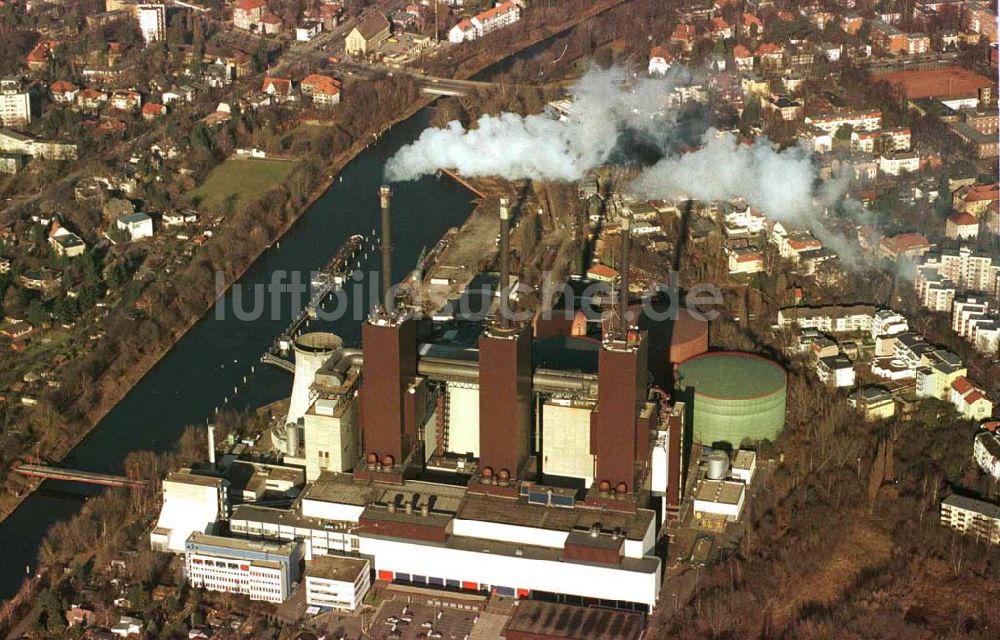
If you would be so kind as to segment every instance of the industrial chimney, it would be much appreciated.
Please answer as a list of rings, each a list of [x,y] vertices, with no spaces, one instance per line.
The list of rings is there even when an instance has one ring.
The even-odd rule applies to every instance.
[[[215,429],[214,425],[210,424],[207,427],[208,449],[208,459],[210,464],[214,467],[216,463],[215,436]]]
[[[510,252],[509,242],[510,228],[510,211],[508,198],[500,198],[500,226],[499,259],[500,280],[499,285],[501,305],[500,304],[501,326],[505,327],[509,326],[508,310],[510,279],[509,256]]]
[[[390,208],[392,191],[388,185],[382,185],[379,190],[381,211],[381,227],[382,239],[381,243],[382,253],[382,301],[387,312],[391,310],[391,301],[389,295],[392,284],[391,261],[392,242]]]
[[[620,288],[618,306],[619,337],[623,340],[627,340],[629,327],[628,320],[629,274],[629,266],[631,231],[631,220],[632,214],[629,209],[624,209],[621,225],[622,247],[620,277]]]

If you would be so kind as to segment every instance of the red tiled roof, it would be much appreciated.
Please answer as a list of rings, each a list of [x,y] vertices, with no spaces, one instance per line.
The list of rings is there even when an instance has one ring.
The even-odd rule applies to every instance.
[[[241,11],[247,12],[262,8],[266,6],[265,0],[241,0],[236,3],[234,8]]]
[[[262,84],[261,92],[266,92],[269,86],[273,85],[275,93],[286,95],[291,92],[291,81],[287,79],[281,78],[265,77]]]
[[[985,399],[985,395],[978,389],[973,389],[972,392],[965,396],[964,395],[964,400],[967,404],[971,405],[980,400]]]
[[[929,248],[929,240],[922,234],[914,232],[901,234],[891,237],[883,238],[881,244],[887,249],[898,254],[914,248]]]
[[[752,56],[751,52],[747,48],[742,45],[736,45],[733,50],[734,59],[751,58]]]
[[[958,226],[978,226],[978,221],[975,216],[967,212],[957,212],[949,216],[949,221]]]
[[[968,378],[964,376],[960,376],[953,381],[951,387],[963,397],[971,391],[975,389],[975,387]]]
[[[50,88],[53,93],[66,93],[74,91],[78,88],[75,85],[67,81],[63,80],[58,80],[52,84]]]
[[[667,62],[671,62],[673,60],[673,56],[670,53],[665,47],[661,46],[656,46],[651,49],[650,54],[650,58],[661,58]]]
[[[302,80],[301,86],[306,87],[310,87],[314,93],[320,93],[328,95],[334,95],[340,92],[341,82],[330,76],[319,74],[311,74]]]
[[[509,12],[515,8],[513,2],[505,2],[479,14],[476,17],[482,22],[497,15]]]
[[[602,277],[608,279],[615,279],[618,275],[618,271],[608,266],[602,264],[598,264],[590,268],[587,273],[591,276]]]
[[[743,13],[741,17],[742,23],[747,26],[757,25],[758,27],[763,28],[763,22],[756,16],[750,13]]]
[[[763,43],[758,46],[755,53],[758,55],[779,54],[783,52],[783,48],[779,45],[772,43]]]
[[[164,114],[166,110],[164,105],[155,103],[147,103],[142,107],[142,111],[143,115],[159,116]]]
[[[671,39],[686,40],[690,40],[694,38],[696,34],[695,29],[692,25],[684,24],[678,24],[671,36]]]

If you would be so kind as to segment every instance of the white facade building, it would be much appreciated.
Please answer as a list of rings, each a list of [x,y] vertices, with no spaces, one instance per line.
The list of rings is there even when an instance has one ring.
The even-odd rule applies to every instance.
[[[516,2],[510,1],[498,5],[479,14],[468,20],[463,20],[454,26],[449,32],[449,41],[455,43],[477,39],[497,30],[515,23],[520,19],[520,7]]]
[[[147,45],[156,42],[164,41],[166,37],[166,8],[164,4],[140,4],[136,6],[137,16],[141,33]]]
[[[15,78],[6,78],[0,81],[0,126],[8,127],[13,126],[23,126],[31,123],[31,109],[29,93],[21,91],[21,82]]]
[[[371,567],[369,561],[364,559],[338,556],[322,556],[314,559],[307,568],[305,577],[306,603],[311,606],[343,611],[354,611],[360,606],[371,585]]]
[[[907,319],[902,315],[891,310],[887,309],[881,309],[876,312],[873,318],[872,323],[871,333],[873,340],[883,336],[894,336],[905,332],[909,330]]]
[[[163,504],[156,526],[150,534],[151,546],[153,550],[165,552],[183,553],[187,539],[193,532],[213,533],[217,523],[227,517],[229,482],[222,478],[193,474],[188,468],[169,474],[162,484]]]
[[[153,236],[153,223],[151,217],[145,213],[138,212],[133,214],[120,217],[116,222],[117,228],[128,233],[130,240],[135,241]]]
[[[700,481],[694,492],[694,513],[696,518],[700,519],[706,516],[721,516],[730,522],[738,520],[742,513],[745,501],[746,486],[742,481],[719,480],[711,480],[706,478]]]
[[[854,386],[855,380],[855,370],[852,362],[846,356],[840,355],[818,359],[816,367],[817,374],[821,382],[830,386],[837,388]]]
[[[971,320],[985,318],[989,308],[989,304],[987,299],[983,297],[969,296],[964,296],[954,299],[952,313],[952,330],[964,338],[971,338]]]
[[[986,502],[953,494],[941,502],[941,524],[962,533],[972,535],[991,544],[1000,543],[1000,506]]]
[[[976,436],[974,440],[974,458],[981,469],[988,474],[995,480],[1000,480],[1000,436],[997,432],[983,431]]]
[[[196,533],[192,533],[186,543],[185,558],[185,576],[192,586],[218,591],[247,595],[250,599],[279,603],[290,597],[293,583],[299,579],[299,564],[302,558],[301,545],[297,542],[279,544],[257,541],[248,541]]]

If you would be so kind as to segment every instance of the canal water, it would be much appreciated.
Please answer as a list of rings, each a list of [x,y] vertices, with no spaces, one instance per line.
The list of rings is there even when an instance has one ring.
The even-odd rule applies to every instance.
[[[167,451],[176,443],[186,425],[205,424],[217,408],[257,407],[290,394],[291,375],[259,362],[260,356],[295,317],[290,294],[282,297],[274,314],[271,295],[263,296],[263,317],[255,321],[241,320],[233,310],[234,290],[226,294],[96,427],[65,461],[66,467],[98,472],[121,473],[127,453],[138,450]],[[431,110],[426,109],[387,132],[346,167],[339,179],[296,223],[283,238],[260,257],[236,284],[242,293],[241,310],[253,310],[252,290],[270,282],[275,272],[301,273],[301,282],[309,283],[309,272],[323,267],[351,234],[377,235],[379,214],[377,193],[385,163],[398,148],[414,140],[429,123]],[[393,279],[398,282],[413,268],[423,246],[429,250],[450,227],[461,225],[473,209],[470,193],[449,179],[430,176],[415,182],[393,185]],[[49,527],[74,515],[83,505],[79,493],[99,491],[49,480],[0,525],[0,598],[7,599],[17,591],[28,566],[34,571],[39,545]],[[333,330],[349,344],[360,343],[359,307],[367,308],[367,298],[354,293],[367,287],[353,282],[347,286],[347,314],[338,321],[315,321],[308,329]],[[377,271],[380,265],[377,248],[362,259],[362,271]]]

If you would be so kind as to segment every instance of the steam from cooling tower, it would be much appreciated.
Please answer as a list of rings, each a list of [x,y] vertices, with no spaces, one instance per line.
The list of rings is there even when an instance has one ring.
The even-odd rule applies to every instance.
[[[648,198],[690,198],[708,201],[741,197],[771,218],[809,228],[823,243],[837,251],[849,266],[861,259],[850,243],[824,226],[820,214],[842,198],[847,183],[835,179],[817,189],[818,177],[809,152],[800,146],[777,150],[764,138],[751,145],[740,144],[735,135],[710,129],[702,136],[703,147],[688,153],[673,153],[670,148],[679,136],[675,114],[666,108],[670,93],[690,75],[685,69],[674,69],[664,78],[632,78],[623,68],[605,70],[592,69],[570,89],[571,105],[568,118],[559,121],[545,114],[523,116],[512,113],[483,116],[468,130],[455,120],[443,128],[427,128],[415,142],[400,149],[386,164],[386,178],[395,181],[413,180],[449,167],[466,176],[500,176],[507,179],[576,180],[609,161],[624,139],[631,137],[660,150],[661,160],[643,169],[632,186],[635,194]],[[856,204],[850,201],[844,212],[860,223]]]
[[[688,74],[681,69],[663,78],[631,79],[624,69],[612,68],[608,70],[591,69],[569,90],[572,106],[567,120],[557,120],[545,114],[521,115],[510,113],[481,116],[474,127],[467,129],[454,120],[444,128],[429,128],[413,143],[403,147],[387,163],[385,171],[387,179],[394,181],[414,180],[444,168],[452,168],[466,176],[498,175],[508,179],[577,180],[610,159],[624,131],[631,131],[657,146],[665,145],[671,134],[672,116],[664,111],[667,97],[677,82]]]

